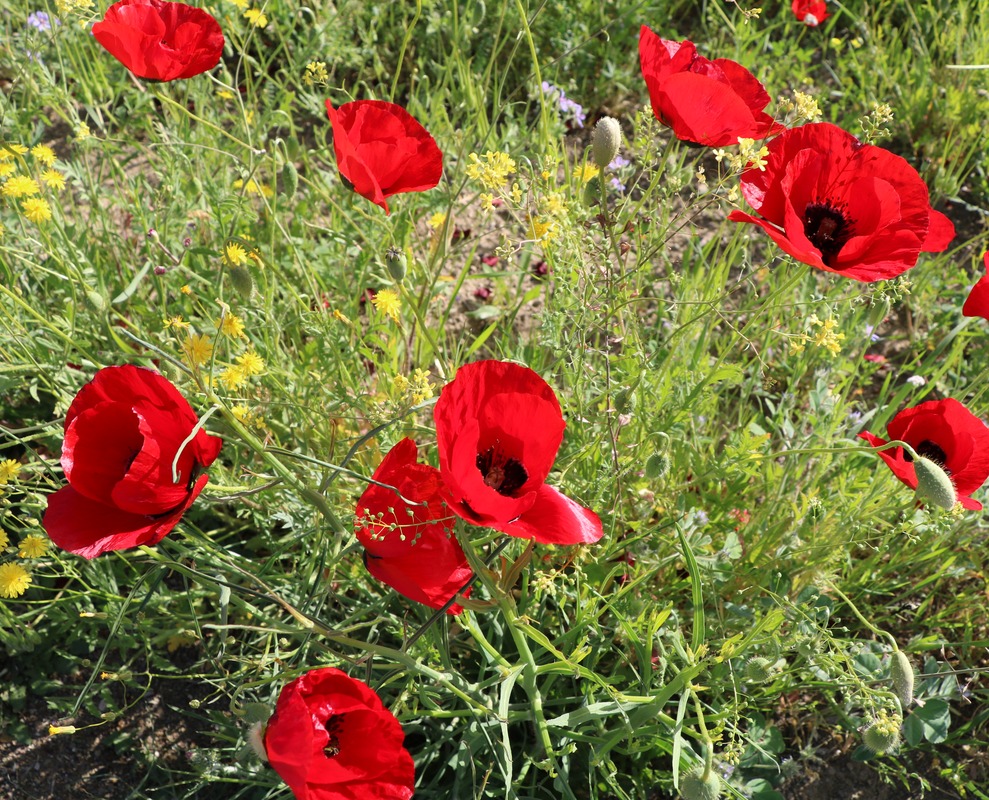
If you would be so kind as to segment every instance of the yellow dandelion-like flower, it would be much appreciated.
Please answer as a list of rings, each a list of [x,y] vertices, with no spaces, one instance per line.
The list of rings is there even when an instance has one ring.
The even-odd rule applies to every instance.
[[[49,167],[53,166],[56,160],[56,155],[52,148],[43,144],[37,144],[29,151],[36,160]]]
[[[252,178],[245,182],[241,178],[233,182],[233,189],[244,189],[247,194],[262,195],[269,198],[273,196],[274,192],[268,184],[260,183]]]
[[[428,223],[431,228],[435,230],[438,230],[443,227],[447,218],[447,214],[440,212],[436,212],[429,218]]]
[[[16,165],[8,161],[0,162],[0,179],[3,179],[14,173],[16,170]]]
[[[248,4],[248,0],[231,0],[229,1],[239,9],[243,10],[247,8]]]
[[[6,532],[0,529],[0,550],[7,547],[9,543],[9,538]]]
[[[595,164],[591,163],[586,163],[581,165],[575,170],[574,174],[580,184],[586,184],[600,173],[599,167]]]
[[[24,201],[21,207],[25,217],[29,220],[35,223],[39,223],[49,221],[52,217],[52,213],[50,205],[45,199],[32,197]]]
[[[342,322],[349,325],[352,324],[350,319],[338,309],[334,309],[332,313],[333,317],[338,321]]]
[[[18,554],[20,558],[39,558],[45,555],[48,549],[49,544],[49,540],[45,537],[39,534],[31,534],[26,537],[20,542]]]
[[[234,359],[243,369],[246,374],[250,376],[262,374],[265,371],[266,365],[263,359],[252,350],[249,350]]]
[[[319,61],[312,61],[306,65],[303,77],[303,82],[307,85],[327,85],[329,78],[327,68],[325,62]]]
[[[0,161],[7,161],[12,159],[16,156],[23,155],[29,152],[27,147],[18,143],[0,143]]]
[[[246,370],[243,366],[231,366],[222,371],[219,376],[219,379],[229,391],[235,391],[244,385],[248,382],[249,376]]]
[[[10,459],[0,462],[0,485],[4,485],[11,481],[16,479],[19,473],[22,468],[22,464],[17,461]]]
[[[47,169],[40,176],[42,181],[50,188],[59,191],[63,189],[67,183],[64,175],[56,170],[52,169]]]
[[[5,196],[12,198],[36,195],[41,192],[40,184],[32,178],[23,175],[19,175],[10,178],[4,183],[0,191]]]
[[[0,597],[13,598],[21,596],[27,589],[31,583],[31,574],[19,564],[12,562],[0,564]]]
[[[388,289],[382,289],[377,292],[372,300],[374,307],[379,311],[392,319],[396,324],[399,320],[399,314],[401,307],[401,303],[399,295],[395,291]]]
[[[224,252],[224,260],[230,266],[237,267],[246,264],[248,258],[247,251],[239,244],[235,242],[229,242],[225,245]]]
[[[180,314],[172,317],[168,317],[164,319],[164,325],[165,329],[183,330],[190,327],[190,323],[184,320]]]
[[[187,284],[181,286],[179,291],[183,294],[189,296],[193,295],[193,291],[191,287]]]
[[[218,324],[220,332],[227,337],[234,339],[244,337],[245,326],[243,321],[240,317],[230,312],[226,312]]]
[[[254,27],[263,28],[268,24],[268,20],[265,14],[260,9],[248,9],[243,15]]]
[[[203,365],[211,358],[213,350],[213,344],[206,335],[200,334],[190,334],[182,344],[182,350],[191,366],[196,367]]]
[[[553,239],[557,233],[556,223],[551,220],[543,220],[533,216],[530,220],[529,239],[549,241]]]

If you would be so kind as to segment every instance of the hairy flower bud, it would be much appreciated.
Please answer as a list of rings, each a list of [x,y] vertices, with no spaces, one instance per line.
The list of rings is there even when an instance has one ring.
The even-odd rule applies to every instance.
[[[281,172],[282,182],[285,194],[288,199],[292,199],[297,192],[299,179],[297,168],[293,162],[289,161],[284,164]]]
[[[682,800],[717,800],[721,795],[721,779],[712,771],[705,776],[703,768],[699,768],[684,777],[680,784],[680,793]]]
[[[662,479],[668,474],[671,464],[669,456],[665,453],[653,453],[648,458],[645,465],[645,475],[647,479],[652,480]]]
[[[950,478],[940,466],[926,457],[920,456],[914,460],[914,464],[917,481],[916,495],[919,500],[930,503],[940,508],[948,510],[953,508],[957,499],[955,488]]]
[[[249,300],[254,290],[254,280],[248,268],[240,266],[228,267],[228,273],[234,288],[244,300]]]
[[[913,666],[908,657],[902,651],[898,650],[892,654],[890,673],[894,691],[899,699],[903,710],[907,710],[914,698],[914,688],[915,674]]]
[[[866,747],[878,754],[886,753],[896,749],[900,741],[900,727],[903,719],[898,715],[890,715],[885,712],[881,712],[864,732],[863,741]]]
[[[600,170],[604,171],[608,165],[618,154],[622,139],[622,132],[619,122],[611,117],[603,117],[598,120],[592,133],[591,143],[593,160]]]
[[[747,680],[753,683],[763,683],[773,679],[780,671],[780,666],[786,662],[780,660],[774,661],[765,657],[753,657],[748,660],[745,665],[744,675]]]
[[[391,247],[386,252],[385,260],[388,271],[392,278],[399,283],[405,278],[407,271],[407,259],[405,253],[397,247]]]

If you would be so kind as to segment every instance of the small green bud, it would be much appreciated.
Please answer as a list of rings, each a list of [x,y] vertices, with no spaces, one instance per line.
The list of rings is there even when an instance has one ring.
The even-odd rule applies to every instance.
[[[281,172],[282,182],[285,194],[288,199],[292,199],[297,192],[299,179],[297,168],[293,162],[289,161],[284,164]]]
[[[863,741],[866,747],[878,754],[886,753],[894,750],[898,747],[900,740],[900,727],[903,719],[898,715],[890,715],[885,712],[881,712],[863,734]]]
[[[240,266],[228,267],[228,274],[234,288],[244,300],[249,300],[254,290],[254,280],[248,268]]]
[[[772,679],[777,673],[776,663],[770,659],[765,657],[752,657],[746,662],[744,673],[746,680],[753,683],[763,683]]]
[[[721,795],[721,780],[713,771],[708,773],[706,777],[702,768],[698,768],[684,777],[680,784],[680,794],[683,800],[717,800]]]
[[[391,247],[386,252],[386,265],[389,273],[394,280],[401,283],[407,274],[407,259],[405,253],[397,247]]]
[[[94,290],[86,289],[86,295],[87,299],[94,309],[101,312],[106,309],[106,300],[100,293]]]
[[[923,502],[928,502],[940,508],[948,510],[953,508],[957,499],[955,488],[949,477],[942,468],[933,461],[923,456],[920,456],[913,461],[918,483],[916,491],[917,499]]]
[[[633,412],[637,403],[637,399],[634,388],[627,387],[620,390],[613,395],[613,402],[615,410],[620,414],[629,414]]]
[[[591,142],[593,160],[600,170],[604,171],[608,165],[618,154],[622,139],[621,125],[613,117],[603,117],[598,120],[592,133]]]
[[[652,453],[646,461],[644,473],[647,479],[652,480],[656,480],[664,478],[669,472],[671,464],[669,456],[665,453]]]
[[[907,710],[914,698],[914,690],[915,674],[913,666],[908,657],[902,651],[898,650],[892,654],[890,674],[894,691],[899,699],[903,710]]]

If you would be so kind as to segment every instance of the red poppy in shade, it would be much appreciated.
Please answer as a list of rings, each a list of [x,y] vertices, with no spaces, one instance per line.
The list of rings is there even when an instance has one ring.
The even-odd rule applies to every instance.
[[[697,54],[696,46],[688,40],[679,42],[662,39],[644,24],[640,30],[639,51],[641,68],[648,88],[653,111],[658,120],[672,129],[678,139],[714,147],[737,144],[739,137],[759,139],[778,134],[784,127],[763,111],[770,101],[770,97],[760,82],[744,67],[728,59],[709,60]]]
[[[152,370],[130,365],[103,368],[73,399],[65,419],[61,463],[69,485],[50,495],[43,523],[48,535],[59,547],[90,559],[109,551],[155,544],[171,531],[202,490],[209,478],[202,472],[217,458],[223,440],[199,430],[185,446],[199,420],[187,401],[166,378]],[[177,480],[173,480],[173,462],[182,448],[176,466]]]
[[[168,81],[192,77],[215,67],[221,58],[225,39],[217,21],[204,10],[181,3],[162,0],[121,0],[109,7],[103,19],[92,26],[92,32],[97,41],[137,77],[159,81]]]
[[[438,184],[442,173],[442,153],[433,138],[418,121],[400,106],[386,101],[362,100],[346,103],[335,109],[328,99],[326,107],[333,131],[333,144],[340,173],[356,192],[390,213],[386,198],[394,194],[432,189]]]
[[[417,446],[411,438],[404,438],[392,448],[375,471],[373,480],[396,487],[398,493],[379,485],[370,484],[358,501],[355,522],[356,536],[365,549],[365,564],[372,575],[408,598],[434,608],[440,608],[464,587],[473,574],[453,531],[453,516],[446,507],[440,473],[435,467],[417,463]],[[454,603],[446,613],[457,614],[463,609]]]
[[[989,250],[982,257],[988,274],[982,277],[973,287],[963,306],[962,312],[964,316],[975,317],[981,317],[989,320]]]
[[[865,144],[831,123],[815,123],[791,129],[769,142],[764,170],[752,166],[741,175],[741,192],[760,217],[733,210],[728,219],[760,225],[782,250],[805,264],[860,281],[871,282],[892,278],[915,266],[921,252],[942,252],[954,236],[954,227],[948,218],[930,207],[928,188],[915,169],[903,159],[878,146]]]
[[[799,20],[809,27],[815,27],[819,25],[828,17],[827,8],[825,0],[793,0],[791,7],[794,14]]]
[[[982,510],[982,504],[969,496],[989,479],[989,430],[983,422],[958,401],[948,398],[943,400],[929,401],[899,412],[887,425],[888,441],[867,432],[860,433],[859,437],[878,447],[891,440],[905,441],[921,456],[931,460],[943,469],[953,483],[958,499],[967,510]],[[918,482],[911,456],[899,446],[878,453],[901,482],[916,490]]]
[[[493,528],[513,536],[553,544],[574,544],[595,542],[604,534],[599,517],[545,483],[562,440],[565,424],[558,401],[551,387],[532,370],[513,363],[489,360],[465,365],[443,389],[434,409],[441,473],[452,510],[470,523]]]
[[[269,763],[290,787],[297,800],[407,800],[412,797],[415,779],[413,759],[403,746],[404,736],[400,723],[367,685],[334,668],[322,668],[307,672],[286,685],[280,693],[275,710],[264,731],[263,741]]]

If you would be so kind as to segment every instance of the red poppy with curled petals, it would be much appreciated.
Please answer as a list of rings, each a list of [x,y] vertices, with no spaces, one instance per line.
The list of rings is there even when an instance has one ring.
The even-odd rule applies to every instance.
[[[793,0],[791,7],[794,14],[799,20],[809,27],[815,27],[819,25],[828,17],[827,8],[825,0]]]
[[[562,440],[565,425],[560,406],[551,387],[532,370],[513,363],[489,360],[465,365],[443,389],[434,409],[441,472],[452,511],[473,524],[490,527],[513,536],[553,544],[574,544],[595,542],[604,534],[599,517],[545,483]]]
[[[915,169],[903,159],[878,146],[865,144],[832,123],[815,123],[791,129],[769,142],[765,168],[749,167],[741,177],[741,193],[760,216],[733,210],[728,219],[760,225],[782,250],[803,263],[859,281],[872,282],[892,278],[915,266],[921,252],[942,252],[954,236],[954,226],[947,217],[931,208],[927,187]]]
[[[168,81],[192,77],[215,67],[221,58],[225,39],[217,21],[206,11],[182,3],[163,0],[121,0],[109,7],[103,19],[93,26],[92,32],[97,41],[137,77],[159,81]]]
[[[130,365],[103,368],[73,399],[65,419],[61,463],[69,485],[50,495],[43,523],[48,535],[59,547],[91,559],[104,552],[155,544],[171,531],[202,490],[209,478],[202,472],[216,459],[223,441],[200,430],[187,442],[199,420],[187,401],[166,378],[152,370]],[[180,451],[173,477],[173,462]]]
[[[333,131],[333,143],[340,173],[356,192],[390,213],[386,198],[394,194],[432,189],[438,184],[442,174],[442,153],[433,138],[418,121],[400,106],[386,101],[368,100],[353,101],[336,108],[327,99],[326,108]]]
[[[784,129],[762,110],[770,103],[770,97],[760,82],[744,67],[728,59],[709,60],[697,54],[696,46],[688,40],[679,42],[662,39],[644,24],[640,30],[639,51],[641,68],[649,91],[652,108],[658,120],[672,129],[678,139],[713,147],[737,144],[739,137],[757,139],[773,136]]]
[[[264,731],[263,741],[269,763],[288,785],[298,800],[408,800],[412,797],[415,779],[413,759],[403,745],[404,735],[400,723],[367,685],[334,668],[311,670],[287,684],[280,693],[275,710]]]
[[[963,316],[989,318],[989,274],[980,279],[971,290],[963,306],[962,312]],[[984,263],[989,273],[989,250],[984,255]]]
[[[357,503],[355,525],[357,538],[365,549],[365,564],[372,575],[408,598],[434,608],[440,608],[459,592],[473,575],[466,558],[453,532],[453,515],[446,507],[440,473],[435,467],[417,463],[417,446],[411,438],[404,438],[392,448],[375,471],[373,480],[395,487],[399,492],[374,484],[369,485]],[[446,613],[458,615],[463,609],[454,603]]]
[[[921,456],[929,459],[942,467],[954,485],[958,499],[967,510],[982,510],[982,504],[969,496],[989,479],[989,430],[983,422],[958,401],[948,398],[943,400],[929,401],[900,412],[889,422],[887,429],[888,441],[867,432],[860,433],[859,437],[878,447],[891,440],[905,441]],[[911,456],[899,446],[878,453],[900,481],[914,490],[918,482]]]

